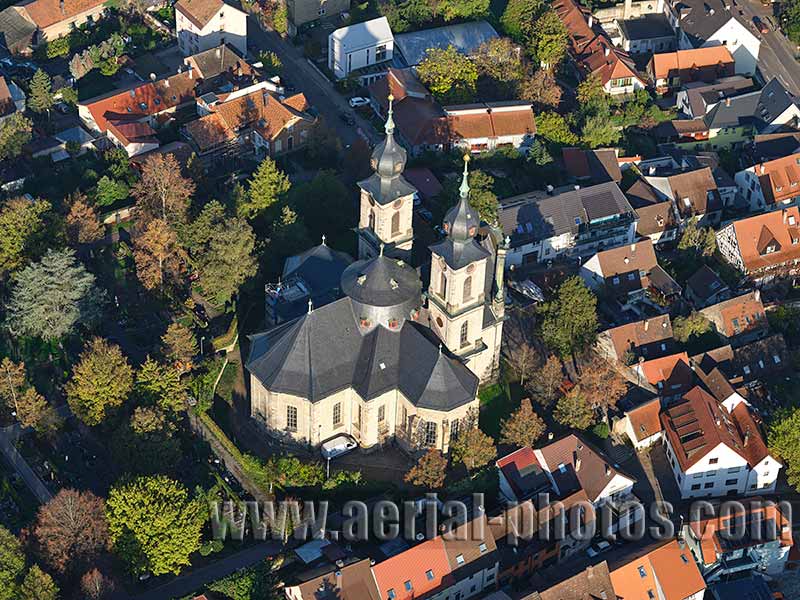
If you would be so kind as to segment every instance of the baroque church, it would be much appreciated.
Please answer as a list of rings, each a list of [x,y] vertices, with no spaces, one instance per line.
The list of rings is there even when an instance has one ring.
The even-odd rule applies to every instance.
[[[327,248],[324,243],[286,261],[293,273],[302,273],[304,264],[326,274],[341,273],[334,300],[316,306],[312,298],[331,296],[318,290],[308,295],[307,308],[300,316],[276,324],[269,330],[250,336],[251,348],[246,364],[251,386],[251,415],[271,436],[316,445],[342,433],[352,436],[362,448],[373,448],[395,439],[406,451],[431,446],[447,453],[452,435],[472,422],[478,408],[478,384],[492,379],[498,370],[505,305],[503,277],[507,243],[499,230],[481,223],[469,200],[468,160],[466,156],[458,202],[444,217],[445,238],[430,246],[430,264],[418,270],[411,265],[414,236],[412,223],[415,189],[403,176],[407,157],[405,149],[394,139],[394,125],[390,100],[385,139],[373,151],[371,163],[374,174],[361,182],[357,262]],[[423,273],[429,273],[430,284],[423,294]],[[313,287],[307,282],[299,287],[306,291]]]

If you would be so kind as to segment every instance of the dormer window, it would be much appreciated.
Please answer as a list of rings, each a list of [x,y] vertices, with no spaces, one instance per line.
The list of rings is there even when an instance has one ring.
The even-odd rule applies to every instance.
[[[789,215],[788,218],[788,223],[793,226],[796,224],[796,220],[794,216],[793,215]],[[796,185],[796,182],[795,184],[792,185]]]

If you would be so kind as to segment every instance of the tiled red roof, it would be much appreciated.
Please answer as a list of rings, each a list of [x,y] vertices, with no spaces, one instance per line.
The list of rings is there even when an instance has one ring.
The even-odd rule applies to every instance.
[[[105,4],[107,0],[34,0],[34,1],[24,5],[24,11],[28,14],[31,19],[41,30],[60,22],[73,20],[76,16],[87,11],[97,8]]]
[[[395,600],[409,600],[422,597],[438,588],[452,586],[453,578],[445,546],[441,537],[437,537],[412,547],[373,566],[373,572],[380,596],[384,598],[390,597],[390,590],[393,590]]]
[[[641,441],[662,431],[662,427],[659,417],[661,407],[660,398],[655,398],[627,412],[627,416],[636,437],[637,441]]]

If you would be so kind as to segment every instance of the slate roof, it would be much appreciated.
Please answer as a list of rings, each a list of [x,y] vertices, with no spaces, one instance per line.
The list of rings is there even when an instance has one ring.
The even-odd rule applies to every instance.
[[[674,5],[675,11],[679,16],[681,28],[695,47],[700,46],[729,21],[734,18],[723,0],[681,0]],[[684,17],[680,18],[681,10],[689,12]]]
[[[361,559],[305,581],[296,586],[287,585],[287,588],[295,586],[302,599],[329,600],[380,600],[381,595],[378,591],[373,576],[369,559]]]
[[[486,21],[481,20],[417,31],[399,34],[394,37],[395,48],[399,50],[408,65],[413,66],[420,64],[425,57],[428,49],[434,48],[445,49],[451,45],[460,52],[467,55],[472,54],[479,46],[485,42],[498,37],[496,30]]]
[[[745,598],[748,600],[773,600],[774,597],[765,579],[759,575],[752,575],[751,577],[738,579],[731,581],[718,582],[711,585],[708,589],[711,600],[741,600]]]
[[[737,75],[720,79],[713,83],[709,84],[702,82],[690,82],[684,86],[692,118],[698,118],[706,114],[709,105],[718,103],[726,98],[749,92],[754,88],[753,79]]]
[[[246,367],[267,389],[299,396],[316,402],[337,391],[352,387],[366,400],[392,389],[398,389],[417,407],[446,411],[474,400],[479,379],[464,365],[440,349],[431,332],[417,323],[406,321],[397,332],[378,326],[366,333],[360,331],[352,300],[345,297],[268,331],[251,336],[252,345]]]
[[[699,300],[704,303],[727,286],[713,270],[705,264],[693,274],[690,276],[686,283],[687,290],[691,290],[692,294]]]
[[[27,15],[21,7],[14,6],[10,6],[0,12],[0,44],[11,52],[19,52],[30,46],[37,27]]]
[[[529,447],[523,447],[509,454],[496,461],[496,467],[501,470],[519,501],[523,500],[550,486],[549,478],[537,460],[534,451]]]
[[[619,27],[624,37],[629,40],[646,40],[669,37],[674,37],[674,32],[666,16],[660,13],[646,14],[638,18],[618,21]]]
[[[704,118],[705,122],[709,129],[738,126],[752,123],[759,130],[770,124],[794,103],[794,99],[777,79],[773,79],[759,91],[752,92],[729,98],[715,106]]]
[[[601,183],[612,181],[618,183],[622,180],[622,176],[615,149],[584,150],[577,148],[562,148],[562,157],[567,171],[570,175],[579,179],[588,178],[594,183]]]
[[[390,258],[382,254],[376,258],[358,261],[347,267],[342,275],[341,282],[342,291],[355,301],[365,305],[383,307],[400,305],[420,296],[421,290],[421,282],[415,270],[402,261]]]

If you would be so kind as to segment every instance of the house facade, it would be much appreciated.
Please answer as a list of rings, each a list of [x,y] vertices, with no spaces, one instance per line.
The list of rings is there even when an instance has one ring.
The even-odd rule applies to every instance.
[[[791,154],[784,157],[754,165],[736,173],[734,177],[740,197],[746,202],[751,211],[776,210],[797,204],[800,199],[800,154]]]
[[[329,18],[335,17],[350,9],[350,4],[348,0],[287,0],[286,4],[289,29],[289,35],[295,35],[300,29],[304,29],[307,26]]]
[[[735,61],[729,50],[724,46],[714,46],[709,48],[686,49],[654,54],[647,65],[647,71],[655,87],[657,93],[663,94],[691,83],[698,82],[711,83],[721,78],[735,75]]]
[[[328,38],[328,67],[337,79],[344,79],[353,72],[363,68],[391,61],[394,51],[394,38],[386,16],[340,28],[332,32]]]
[[[241,56],[247,56],[247,15],[242,11],[219,0],[179,0],[175,4],[176,32],[179,47],[185,57],[227,44],[235,48]]]

